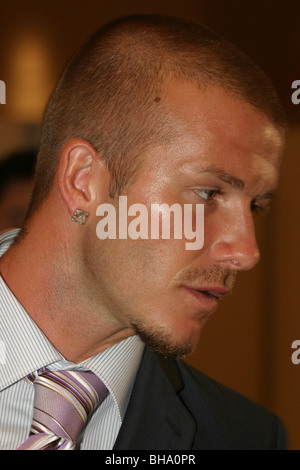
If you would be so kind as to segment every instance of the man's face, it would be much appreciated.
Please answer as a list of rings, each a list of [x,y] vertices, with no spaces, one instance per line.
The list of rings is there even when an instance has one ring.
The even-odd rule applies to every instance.
[[[89,243],[86,256],[97,280],[102,309],[121,328],[131,327],[151,346],[165,354],[183,355],[191,352],[197,344],[201,330],[207,319],[216,309],[220,299],[231,291],[237,271],[250,269],[258,262],[259,256],[253,225],[253,211],[268,206],[278,175],[279,158],[283,143],[281,135],[267,119],[246,103],[226,94],[220,88],[211,88],[203,92],[191,83],[172,83],[163,99],[169,110],[176,136],[171,142],[148,149],[143,156],[144,163],[136,180],[126,192],[128,207],[136,203],[145,205],[150,215],[151,204],[194,204],[204,204],[204,244],[201,250],[186,250],[186,239],[98,240],[94,234],[93,249]]]

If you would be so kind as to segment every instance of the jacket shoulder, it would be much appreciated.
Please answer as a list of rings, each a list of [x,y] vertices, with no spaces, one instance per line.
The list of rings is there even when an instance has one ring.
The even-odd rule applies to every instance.
[[[287,449],[287,441],[284,427],[278,417],[260,405],[239,393],[211,378],[184,362],[176,360],[179,371],[182,379],[183,387],[180,393],[181,398],[189,409],[191,413],[199,423],[207,420],[207,425],[215,435],[217,440],[222,443],[222,448],[233,449]]]

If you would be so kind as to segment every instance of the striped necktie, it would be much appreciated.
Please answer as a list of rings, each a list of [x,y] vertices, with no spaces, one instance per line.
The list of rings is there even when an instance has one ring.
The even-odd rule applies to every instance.
[[[73,371],[44,371],[31,374],[28,378],[33,382],[35,390],[34,407],[33,416],[29,438],[17,449],[19,450],[74,450],[79,434],[96,406],[107,396],[108,392],[107,388],[97,376],[91,372]]]

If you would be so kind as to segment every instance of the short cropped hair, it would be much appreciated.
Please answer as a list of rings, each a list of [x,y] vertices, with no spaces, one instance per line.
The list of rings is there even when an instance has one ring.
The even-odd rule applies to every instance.
[[[40,148],[37,161],[35,186],[30,211],[34,211],[48,195],[53,184],[61,151],[64,145],[73,138],[82,138],[91,143],[105,161],[112,177],[111,196],[118,194],[129,184],[139,165],[141,153],[150,146],[163,140],[168,133],[168,122],[166,110],[160,96],[163,85],[169,77],[181,80],[195,81],[203,89],[211,84],[219,86],[230,93],[248,102],[265,115],[279,128],[283,129],[285,125],[285,115],[273,86],[267,77],[242,51],[206,26],[187,19],[157,15],[132,15],[114,21],[98,30],[68,63],[49,101],[44,118]]]

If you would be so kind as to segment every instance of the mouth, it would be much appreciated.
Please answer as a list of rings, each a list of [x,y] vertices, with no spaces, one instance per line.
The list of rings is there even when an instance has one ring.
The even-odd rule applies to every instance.
[[[221,287],[197,287],[183,286],[185,290],[186,290],[196,298],[199,302],[208,306],[216,306],[218,302],[226,296],[230,294],[230,290],[227,290]]]

